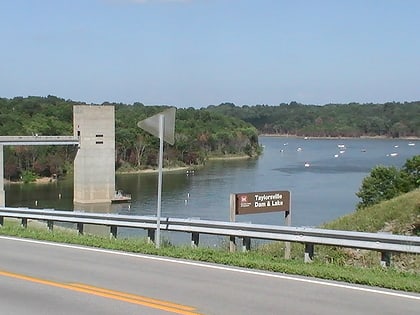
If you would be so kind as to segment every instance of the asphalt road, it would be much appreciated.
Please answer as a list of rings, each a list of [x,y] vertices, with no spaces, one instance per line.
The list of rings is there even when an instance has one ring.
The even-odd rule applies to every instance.
[[[418,314],[420,307],[420,295],[362,286],[354,286],[336,282],[321,281],[316,279],[265,272],[151,256],[139,255],[67,245],[4,237],[0,237],[0,313],[17,315],[28,314],[102,314],[184,314],[188,315],[201,314],[241,314],[321,314],[325,315],[340,314]]]

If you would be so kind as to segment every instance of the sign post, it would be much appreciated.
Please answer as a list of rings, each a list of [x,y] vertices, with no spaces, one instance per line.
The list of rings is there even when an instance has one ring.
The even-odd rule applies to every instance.
[[[230,194],[230,220],[231,222],[235,222],[236,220],[236,195],[234,194]],[[230,236],[229,245],[230,252],[235,252],[236,250],[236,243],[235,236]]]
[[[269,191],[267,192],[257,192],[233,194],[230,195],[230,218],[231,222],[235,222],[236,215],[261,213],[268,212],[278,212],[285,211],[285,223],[287,226],[291,226],[291,212],[290,208],[291,200],[291,195],[290,191]],[[290,242],[285,242],[285,258],[290,259]],[[230,241],[230,251],[235,251],[236,246],[235,242],[235,238],[231,236]]]
[[[157,212],[157,218],[156,237],[155,241],[156,245],[156,248],[160,248],[160,230],[161,208],[162,182],[163,158],[163,141],[165,141],[172,145],[174,144],[175,118],[176,108],[170,108],[158,114],[141,121],[137,125],[144,130],[159,138],[159,151],[158,174],[158,189]]]

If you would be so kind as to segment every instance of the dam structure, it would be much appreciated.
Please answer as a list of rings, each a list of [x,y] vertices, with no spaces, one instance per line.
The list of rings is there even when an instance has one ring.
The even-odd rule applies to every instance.
[[[3,146],[8,145],[12,146],[27,145],[77,145],[78,148],[74,162],[74,203],[90,209],[89,205],[100,204],[110,204],[115,197],[115,113],[114,106],[109,105],[105,106],[97,105],[73,105],[73,130],[74,134],[71,136],[46,136],[42,135],[24,136],[0,136],[0,206],[4,207],[6,203],[4,185],[4,169]]]
[[[76,155],[74,163],[74,203],[78,204],[93,203],[110,203],[115,195],[115,119],[114,106],[79,105],[73,107],[73,125],[74,137],[79,138],[79,148]]]

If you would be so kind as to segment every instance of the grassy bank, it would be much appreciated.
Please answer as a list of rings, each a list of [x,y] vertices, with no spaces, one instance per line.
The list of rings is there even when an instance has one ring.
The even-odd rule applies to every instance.
[[[173,246],[167,242],[158,250],[142,238],[131,238],[111,240],[106,237],[91,235],[78,236],[77,233],[55,228],[53,232],[48,231],[44,226],[32,221],[27,229],[23,229],[16,220],[6,220],[4,225],[0,230],[0,234],[96,247],[139,253],[195,260],[283,273],[308,276],[325,279],[341,281],[420,293],[420,255],[393,255],[394,265],[386,269],[379,267],[379,256],[378,252],[353,250],[321,246],[317,246],[315,250],[316,254],[314,263],[308,264],[303,264],[303,245],[292,243],[292,260],[283,260],[284,250],[284,243],[278,242],[261,246],[247,253],[229,253],[224,246],[217,248],[202,248],[192,249],[187,246]],[[361,210],[324,225],[325,228],[366,231],[383,231],[401,234],[417,234],[420,221],[420,189],[368,209]]]

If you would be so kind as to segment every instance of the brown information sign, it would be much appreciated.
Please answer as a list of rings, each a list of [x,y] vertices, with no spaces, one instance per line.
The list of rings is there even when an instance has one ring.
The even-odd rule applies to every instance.
[[[270,191],[268,192],[261,192],[243,193],[235,194],[235,214],[247,214],[269,212],[290,211],[290,191]]]

